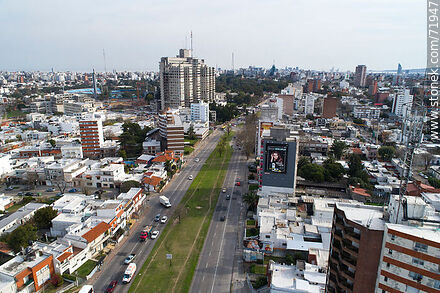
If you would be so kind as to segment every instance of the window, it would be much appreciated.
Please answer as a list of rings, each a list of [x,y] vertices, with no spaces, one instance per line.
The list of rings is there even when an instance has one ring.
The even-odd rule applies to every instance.
[[[395,241],[393,240],[395,240],[395,235],[391,234],[391,240]]]
[[[413,258],[412,261],[413,264],[422,265],[424,265],[424,261],[420,259],[417,258]]]
[[[388,254],[392,255],[392,250],[390,248],[388,251]]]
[[[435,280],[434,283],[433,287],[436,289],[440,289],[440,281],[439,280]]]
[[[416,251],[427,252],[428,246],[426,244],[418,243],[420,242],[415,242],[414,248]]]
[[[387,263],[386,266],[388,269],[390,267],[390,263]]]
[[[270,235],[265,235],[265,238],[270,238]]]
[[[409,278],[410,276],[413,280],[417,281],[421,281],[423,278],[423,276],[417,273],[410,271],[409,274]]]
[[[385,283],[386,282],[388,281],[388,277],[385,276],[384,279]]]

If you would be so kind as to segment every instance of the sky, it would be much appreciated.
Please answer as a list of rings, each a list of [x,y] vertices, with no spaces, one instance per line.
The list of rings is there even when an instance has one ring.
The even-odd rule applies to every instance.
[[[216,0],[123,0],[74,0],[0,0],[0,70],[15,71],[19,70],[62,71],[103,71],[120,70],[158,71],[160,58],[166,56],[175,56],[180,48],[189,47],[190,32],[192,31],[194,55],[210,65],[228,69],[232,68],[232,52],[234,52],[235,68],[252,66],[271,67],[273,63],[277,68],[296,67],[304,69],[354,71],[356,64],[366,64],[368,70],[396,69],[399,62],[404,69],[426,67],[426,1],[416,0]],[[107,58],[104,64],[103,49]]]

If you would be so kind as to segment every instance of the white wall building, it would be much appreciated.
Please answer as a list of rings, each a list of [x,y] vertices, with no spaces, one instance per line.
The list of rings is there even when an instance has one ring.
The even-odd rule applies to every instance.
[[[200,102],[198,103],[192,103],[191,106],[191,121],[199,121],[203,123],[209,121],[209,104],[204,102]]]
[[[410,95],[410,91],[409,89],[405,89],[403,93],[396,94],[394,97],[392,111],[395,114],[400,117],[404,117],[406,114],[406,110],[412,107],[413,95]]]

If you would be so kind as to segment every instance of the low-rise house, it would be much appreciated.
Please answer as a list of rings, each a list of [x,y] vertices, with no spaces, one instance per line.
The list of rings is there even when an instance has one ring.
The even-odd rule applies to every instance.
[[[48,206],[42,203],[28,203],[7,217],[0,220],[0,235],[14,231],[17,227],[25,223],[31,219],[37,210]]]

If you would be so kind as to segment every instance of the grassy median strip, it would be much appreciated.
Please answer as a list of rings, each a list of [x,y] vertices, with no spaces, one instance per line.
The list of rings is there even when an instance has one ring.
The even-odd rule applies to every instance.
[[[212,153],[194,180],[177,208],[172,218],[157,241],[152,251],[131,285],[128,292],[188,292],[210,223],[227,170],[232,153],[229,143],[232,133],[226,137],[228,147],[222,148],[218,146]],[[172,260],[166,259],[166,254],[172,254]]]

